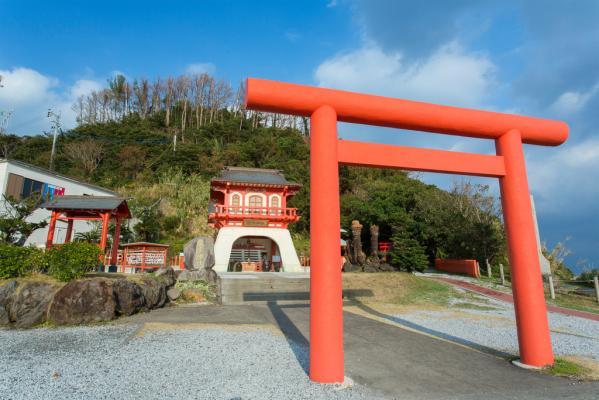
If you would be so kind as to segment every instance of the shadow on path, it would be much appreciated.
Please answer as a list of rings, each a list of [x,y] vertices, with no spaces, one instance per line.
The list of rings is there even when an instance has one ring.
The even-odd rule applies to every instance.
[[[347,301],[343,304],[355,306],[369,314],[401,325],[407,328],[441,339],[474,349],[489,354],[506,359],[511,359],[515,358],[515,355],[488,347],[465,339],[432,329],[423,326],[398,317],[380,312],[366,305],[355,298],[349,297]]]
[[[309,344],[308,340],[288,316],[282,308],[308,308],[309,306],[305,304],[287,304],[283,305],[279,304],[275,301],[268,301],[267,306],[280,329],[283,333],[298,362],[308,376],[309,372]]]

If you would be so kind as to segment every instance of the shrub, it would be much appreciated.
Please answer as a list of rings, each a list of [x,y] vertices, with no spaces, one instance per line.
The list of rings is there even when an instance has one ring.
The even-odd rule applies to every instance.
[[[99,263],[100,251],[99,247],[95,244],[80,242],[67,243],[53,248],[48,252],[48,274],[61,281],[68,281],[82,277],[87,272],[95,270]]]
[[[422,272],[428,267],[428,258],[425,253],[425,248],[416,240],[409,237],[405,232],[398,232],[391,237],[391,240],[393,245],[390,253],[391,259],[391,263],[403,270],[412,271],[416,270]]]
[[[32,272],[42,272],[45,268],[47,264],[45,255],[43,251],[34,247],[22,247],[11,245],[2,244],[0,247],[0,279],[7,279],[22,276]]]

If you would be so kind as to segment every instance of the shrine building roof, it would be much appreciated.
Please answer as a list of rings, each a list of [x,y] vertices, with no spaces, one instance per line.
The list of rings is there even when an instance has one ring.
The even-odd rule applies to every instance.
[[[212,183],[244,183],[274,186],[280,186],[301,187],[302,185],[298,183],[287,181],[287,180],[280,170],[238,167],[226,167],[220,171],[219,175],[211,180]]]
[[[78,211],[110,211],[115,214],[121,214],[127,218],[131,217],[126,198],[111,196],[64,195],[60,196],[56,196],[39,207],[51,210]]]

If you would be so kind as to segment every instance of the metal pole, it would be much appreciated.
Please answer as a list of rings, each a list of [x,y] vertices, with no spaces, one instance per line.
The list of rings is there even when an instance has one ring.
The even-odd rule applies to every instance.
[[[555,300],[555,295],[554,284],[553,279],[551,275],[548,275],[549,286],[550,292],[550,296],[552,300]]]
[[[594,282],[594,286],[597,299],[597,302],[599,302],[599,279],[596,275],[593,280]]]
[[[504,287],[506,283],[505,281],[504,268],[503,264],[500,263],[499,265],[500,275],[501,283]]]

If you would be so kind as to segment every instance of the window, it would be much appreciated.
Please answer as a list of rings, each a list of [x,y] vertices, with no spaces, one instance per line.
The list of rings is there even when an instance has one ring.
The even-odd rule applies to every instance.
[[[262,207],[263,205],[263,200],[261,196],[257,195],[251,195],[249,198],[249,206],[252,207]]]
[[[273,208],[279,208],[280,206],[280,200],[278,196],[274,195],[270,197],[270,207]],[[279,215],[281,214],[281,210],[275,210],[271,209],[270,211],[270,215]]]
[[[239,194],[233,194],[231,201],[231,205],[234,206],[240,206],[240,199],[241,199]]]
[[[279,203],[279,199],[278,196],[274,196],[272,197],[271,198],[271,207],[275,208],[279,208],[280,207]]]
[[[262,210],[251,209],[254,208],[259,208],[263,207],[263,199],[261,196],[257,195],[252,195],[250,196],[249,197],[248,204],[250,208],[250,213],[255,214],[260,214]]]

